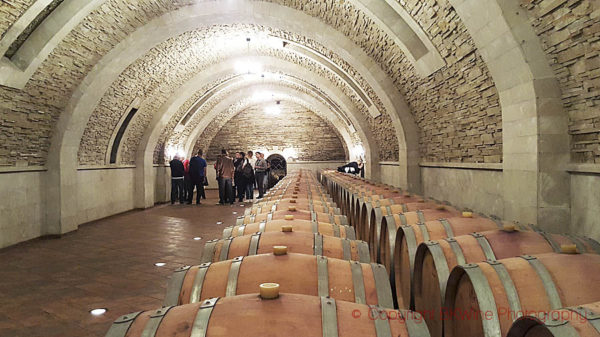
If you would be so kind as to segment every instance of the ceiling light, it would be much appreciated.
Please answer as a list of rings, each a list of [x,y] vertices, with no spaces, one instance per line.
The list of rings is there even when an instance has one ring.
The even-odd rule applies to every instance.
[[[107,309],[103,308],[98,308],[90,311],[91,314],[95,316],[99,316],[102,315],[107,312]]]
[[[166,265],[166,263],[160,262],[153,264],[158,267],[162,267]]]
[[[194,237],[193,240],[197,241],[201,240],[201,237]]]
[[[271,115],[279,115],[281,112],[281,108],[278,106],[267,106],[265,109],[265,113]]]
[[[241,73],[253,74],[258,73],[262,73],[262,67],[259,63],[255,62],[247,61],[240,61],[235,64],[235,68],[236,72]]]

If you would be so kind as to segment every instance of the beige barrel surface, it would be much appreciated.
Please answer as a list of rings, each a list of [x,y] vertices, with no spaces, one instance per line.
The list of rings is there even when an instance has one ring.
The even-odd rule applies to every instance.
[[[444,304],[445,308],[444,335],[448,337],[467,336],[506,336],[513,322],[521,312],[548,312],[581,305],[586,303],[600,301],[600,254],[569,254],[547,253],[533,256],[529,255],[492,261],[461,265],[454,268],[448,279]]]
[[[554,252],[561,252],[561,246],[574,246],[579,252],[600,254],[600,244],[588,238],[538,232],[507,229],[477,233],[439,240],[425,242],[419,245],[416,253],[413,285],[414,293],[415,311],[441,313],[445,294],[446,284],[450,271],[459,264],[472,263],[488,260],[496,260],[523,255],[530,255]],[[443,322],[441,315],[424,315],[432,336],[442,336]]]
[[[273,220],[268,222],[252,223],[253,224],[231,226],[224,229],[223,234],[223,239],[233,237],[253,234],[259,232],[279,232],[283,230],[283,228],[291,226],[293,231],[316,233],[319,233],[326,236],[331,236],[355,240],[356,238],[354,230],[351,226],[334,224],[323,222],[304,220]]]
[[[400,311],[342,301],[324,297],[283,293],[274,299],[263,299],[257,294],[252,294],[210,299],[197,303],[129,314],[118,318],[107,333],[106,337],[170,337],[235,336],[253,337],[276,336],[370,337],[428,337],[429,333],[420,315],[409,311]]]
[[[330,223],[341,225],[348,225],[347,217],[344,215],[336,215],[327,213],[313,212],[305,210],[291,209],[287,209],[269,213],[245,215],[237,218],[236,225],[239,225],[255,223],[259,223],[264,221],[269,222],[275,220],[305,220]]]
[[[373,263],[368,264],[325,257],[291,253],[282,255],[266,254],[243,257],[215,263],[207,263],[197,266],[188,266],[178,269],[170,280],[164,306],[194,303],[210,298],[255,293],[261,283],[274,282],[280,284],[280,292],[330,297],[339,300],[379,306],[387,308],[393,308],[392,296],[388,278],[384,266]]]
[[[202,263],[223,261],[241,256],[248,256],[272,252],[273,246],[287,246],[290,253],[297,253],[313,255],[320,255],[347,260],[352,260],[367,263],[371,262],[367,244],[363,241],[345,239],[304,232],[294,232],[272,232],[256,233],[252,235],[247,235],[224,239],[208,241],[205,245],[201,261]]]
[[[600,337],[600,301],[599,302],[566,308],[549,312],[537,313],[531,316],[525,316],[518,319],[514,322],[508,333],[508,337],[561,337],[565,336],[570,337]]]
[[[274,212],[279,211],[284,211],[292,209],[299,210],[322,213],[332,214],[337,215],[341,214],[340,209],[326,204],[303,203],[293,204],[286,203],[282,204],[275,202],[275,203],[262,205],[263,204],[255,205],[251,208],[246,209],[245,215],[258,214],[262,214]]]

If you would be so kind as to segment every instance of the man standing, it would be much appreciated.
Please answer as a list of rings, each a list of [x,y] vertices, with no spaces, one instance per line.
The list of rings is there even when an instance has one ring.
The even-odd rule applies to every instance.
[[[216,178],[218,185],[219,197],[219,201],[216,205],[223,205],[224,203],[224,197],[222,193],[223,192],[222,183],[222,182],[219,176],[219,167],[221,164],[222,155],[221,154],[217,156],[217,159],[214,165],[215,172]]]
[[[223,200],[223,204],[228,203],[233,204],[235,200],[233,193],[232,186],[232,180],[234,176],[235,168],[233,160],[228,154],[224,148],[221,152],[222,153],[221,158],[217,167],[218,176],[221,181],[222,194]]]
[[[247,151],[247,160],[249,168],[244,168],[244,174],[247,182],[246,189],[246,199],[248,200],[253,199],[254,193],[254,188],[256,184],[254,170],[256,159],[254,156],[253,151]]]
[[[235,185],[234,194],[234,198],[237,191],[237,197],[239,202],[243,202],[243,200],[246,188],[246,179],[244,175],[244,168],[247,164],[247,160],[246,160],[244,152],[236,152],[234,164],[235,168],[234,181]]]
[[[204,193],[204,181],[206,176],[207,162],[202,158],[203,152],[201,148],[197,154],[197,156],[192,157],[189,164],[189,172],[191,183],[191,187],[189,191],[188,200],[188,204],[192,204],[194,188],[196,188],[196,204],[200,204],[200,200]]]
[[[184,202],[184,179],[185,169],[183,163],[180,161],[178,156],[176,155],[170,162],[171,175],[172,179],[171,192],[171,204],[173,205],[178,198],[182,205]]]
[[[258,199],[262,199],[264,195],[264,188],[265,186],[264,181],[266,176],[266,172],[268,167],[267,163],[264,159],[264,155],[260,152],[257,152],[257,160],[255,164],[255,171],[256,181],[259,192],[259,194]]]

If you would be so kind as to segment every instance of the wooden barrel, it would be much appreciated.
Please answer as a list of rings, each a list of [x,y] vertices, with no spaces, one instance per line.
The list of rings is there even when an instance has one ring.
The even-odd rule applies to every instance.
[[[360,221],[360,211],[364,202],[370,202],[376,200],[391,198],[400,197],[404,195],[400,189],[391,189],[385,191],[378,194],[372,195],[372,194],[364,196],[359,195],[354,197],[350,205],[349,214],[352,216],[353,220]]]
[[[421,312],[441,313],[444,299],[447,280],[451,270],[459,264],[472,263],[488,260],[496,260],[523,255],[533,255],[561,251],[561,245],[575,245],[580,253],[600,254],[600,244],[586,238],[540,232],[528,231],[495,230],[432,241],[428,241],[419,245],[415,256],[413,281],[415,310]],[[443,317],[424,315],[432,336],[441,336],[443,327]]]
[[[213,240],[209,241],[205,244],[201,262],[214,262],[232,259],[239,256],[248,256],[272,252],[273,246],[287,246],[289,252],[313,255],[320,255],[347,260],[352,260],[367,263],[371,262],[367,243],[363,241],[345,239],[303,232],[291,231],[293,232],[269,232],[240,236],[228,239]]]
[[[336,215],[340,215],[341,213],[339,208],[330,206],[323,204],[303,203],[293,204],[285,203],[280,205],[277,201],[272,203],[253,205],[251,208],[247,208],[245,212],[246,215],[255,214],[262,214],[274,212],[281,210],[281,211],[295,209],[299,210],[303,210],[313,212],[324,213]]]
[[[532,256],[527,255],[499,260],[457,266],[452,271],[448,279],[445,298],[445,310],[447,314],[444,324],[445,337],[468,336],[506,336],[516,316],[511,313],[519,313],[528,311],[545,312],[592,302],[600,301],[600,254],[565,254],[549,253]]]
[[[364,200],[361,207],[357,209],[358,214],[355,215],[358,220],[355,226],[356,227],[360,228],[362,233],[366,236],[369,231],[370,219],[372,209],[377,207],[381,207],[412,202],[416,202],[421,198],[409,194],[405,194],[394,197],[382,199],[377,196],[372,196],[361,200]],[[359,204],[361,199],[360,199],[358,199]]]
[[[369,244],[371,250],[372,256],[379,260],[379,245],[381,233],[381,222],[383,217],[397,214],[400,220],[402,221],[402,214],[410,214],[412,211],[419,215],[418,211],[431,210],[444,210],[444,214],[459,214],[461,213],[457,210],[448,206],[442,205],[432,202],[427,202],[422,198],[420,202],[397,204],[381,207],[374,208],[372,209],[369,222],[365,226],[368,230],[367,236],[363,240]],[[407,223],[411,222],[407,219]]]
[[[497,229],[512,224],[477,216],[472,218],[462,217],[452,217],[445,219],[441,216],[439,220],[427,221],[423,224],[415,224],[397,227],[399,220],[397,215],[383,217],[380,243],[380,262],[385,265],[390,273],[392,288],[398,301],[398,305],[402,308],[413,308],[412,292],[411,288],[415,254],[419,244],[425,241],[442,239],[471,233]],[[518,225],[518,229],[525,230],[531,229],[526,225]]]
[[[307,199],[293,198],[284,198],[286,199],[268,200],[262,200],[258,202],[253,203],[251,207],[260,206],[271,205],[275,204],[284,205],[303,205],[307,204],[320,205],[324,205],[332,207],[338,207],[335,203],[331,201],[324,201],[311,199],[305,198]]]
[[[211,298],[255,293],[261,283],[272,282],[280,284],[280,292],[289,293],[330,297],[338,300],[379,306],[393,309],[392,295],[385,267],[374,263],[369,264],[324,257],[301,254],[286,254],[282,255],[262,254],[213,263],[207,263],[197,266],[188,266],[178,269],[170,280],[164,305],[179,305],[199,302]]]
[[[346,216],[342,215],[336,215],[325,213],[312,212],[303,210],[298,210],[294,211],[288,210],[283,210],[270,213],[256,214],[237,217],[236,225],[240,225],[263,222],[264,221],[268,222],[274,220],[305,220],[323,222],[341,225],[348,225]]]
[[[257,337],[272,336],[298,336],[349,337],[353,336],[368,337],[392,336],[403,337],[428,337],[429,333],[420,315],[409,311],[388,309],[316,296],[282,293],[276,299],[263,299],[257,293],[245,295],[210,299],[202,302],[125,315],[115,321],[105,337],[169,337],[232,336]]]
[[[600,337],[600,302],[593,302],[595,303],[586,304],[543,313],[534,313],[530,316],[524,316],[517,319],[513,324],[508,333],[508,337],[560,337],[564,336],[573,337]]]
[[[275,220],[267,222],[253,223],[245,225],[241,225],[231,226],[224,229],[223,234],[223,239],[252,234],[258,232],[278,232],[282,231],[283,226],[291,225],[294,231],[302,232],[317,233],[327,236],[331,236],[345,238],[352,240],[356,239],[354,228],[346,225],[340,225],[322,222],[303,220]]]

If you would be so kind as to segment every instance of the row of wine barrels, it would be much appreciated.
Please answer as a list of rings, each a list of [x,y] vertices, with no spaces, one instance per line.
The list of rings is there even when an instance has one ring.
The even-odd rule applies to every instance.
[[[514,320],[522,314],[529,312],[551,312],[565,308],[600,301],[600,254],[570,254],[548,253],[537,255],[527,255],[499,260],[460,265],[454,268],[448,279],[444,304],[444,337],[466,336],[506,336]]]
[[[381,263],[385,265],[390,274],[390,280],[399,308],[414,308],[414,301],[412,289],[415,258],[417,248],[423,241],[438,240],[468,234],[474,232],[481,232],[490,230],[516,227],[520,230],[528,231],[537,229],[531,226],[505,222],[476,216],[470,217],[466,213],[465,216],[444,218],[440,216],[438,220],[415,223],[414,219],[411,224],[400,215],[385,216],[383,220],[379,254]],[[405,220],[408,225],[402,225]]]
[[[355,226],[359,228],[365,228],[362,230],[365,234],[369,232],[373,211],[378,208],[395,205],[419,202],[423,198],[409,194],[397,194],[392,196],[384,195],[379,195],[356,199],[354,213],[351,215],[356,219]]]
[[[280,292],[329,297],[340,300],[389,308],[393,308],[392,295],[386,270],[383,266],[373,263],[369,264],[319,256],[288,253],[284,250],[273,254],[263,254],[237,258],[230,260],[180,268],[174,274],[168,286],[167,294],[164,304],[165,306],[195,303],[212,298],[255,293],[261,283],[272,282],[280,284]]]
[[[561,337],[565,336],[570,337],[600,337],[600,302],[580,305],[547,312],[543,312],[536,315],[523,316],[517,319],[513,324],[508,333],[508,337]]]
[[[334,258],[358,261],[364,263],[371,263],[367,242],[362,241],[345,239],[303,232],[293,232],[267,232],[235,237],[229,239],[211,240],[206,243],[204,248],[201,263],[222,261],[235,258],[239,256],[247,256],[267,253],[271,252],[274,246],[287,246],[290,253],[297,253],[313,255],[321,255]]]
[[[448,238],[443,240],[429,241],[420,244],[417,250],[414,265],[414,296],[415,310],[422,312],[442,312],[447,280],[451,270],[458,265],[477,262],[498,260],[523,255],[531,255],[555,252],[560,253],[562,247],[570,247],[581,253],[589,253],[600,254],[600,244],[590,239],[572,236],[530,231],[504,230],[495,230]],[[441,336],[443,320],[439,319],[432,319],[425,315],[432,336]]]
[[[283,203],[275,202],[263,204],[255,204],[250,208],[246,209],[245,213],[246,215],[257,214],[264,214],[278,211],[283,210],[288,210],[295,209],[308,211],[313,212],[324,213],[336,215],[341,215],[340,209],[327,204],[313,203],[307,200],[303,200],[303,202],[295,203]]]
[[[289,227],[293,231],[313,233],[319,233],[325,236],[330,236],[355,240],[356,238],[354,228],[350,226],[333,224],[327,222],[323,222],[304,220],[275,220],[267,222],[253,223],[245,225],[239,225],[227,227],[223,230],[223,239],[240,236],[253,234],[257,232],[281,232],[284,228]]]
[[[202,302],[178,306],[163,307],[157,310],[135,313],[123,316],[116,320],[105,337],[160,337],[241,336],[252,337],[275,336],[317,336],[330,337],[334,336],[347,337],[353,336],[402,337],[429,337],[425,323],[418,313],[388,309],[332,299],[332,298],[285,293],[273,299],[266,299],[256,294],[252,294],[209,299]]]
[[[236,225],[240,225],[263,222],[264,221],[269,222],[275,220],[304,220],[324,222],[341,225],[349,225],[345,215],[335,215],[327,213],[312,212],[310,211],[293,209],[287,208],[289,209],[270,213],[254,214],[237,217]]]
[[[260,212],[264,212],[262,209],[269,209],[276,204],[279,207],[285,207],[292,206],[305,207],[311,205],[326,206],[330,208],[335,208],[339,210],[334,202],[324,202],[319,200],[315,200],[294,198],[287,198],[285,199],[280,199],[272,201],[262,201],[254,203],[252,206],[246,209],[246,213],[252,213],[256,214],[257,212],[254,210],[260,208],[261,210]]]

